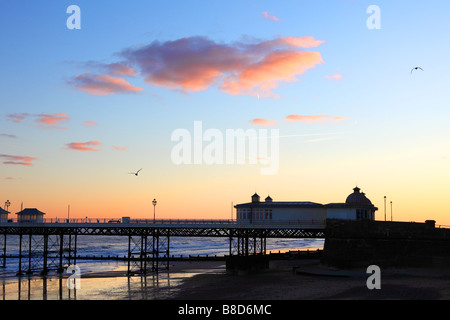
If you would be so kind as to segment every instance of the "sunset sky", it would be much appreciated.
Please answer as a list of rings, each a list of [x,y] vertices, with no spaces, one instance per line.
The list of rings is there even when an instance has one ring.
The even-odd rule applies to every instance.
[[[274,201],[310,201],[322,203],[343,202],[357,184],[379,209],[375,219],[384,220],[384,196],[388,197],[388,220],[392,200],[394,220],[422,222],[431,218],[441,225],[450,225],[450,62],[449,1],[371,1],[349,0],[319,1],[136,1],[18,1],[0,2],[1,79],[0,85],[0,207],[9,199],[12,216],[22,207],[37,208],[46,213],[46,218],[66,218],[69,204],[71,218],[153,218],[152,199],[157,198],[156,218],[229,219],[232,204],[248,202],[255,191],[263,198],[270,194]],[[215,128],[224,135],[227,129],[279,130],[279,168],[275,175],[261,175],[262,164],[175,164],[171,156],[176,143],[170,139],[176,129],[185,129],[194,134],[194,121],[201,121],[204,131]],[[81,29],[68,29],[66,21],[72,15],[65,11],[71,4],[81,8]],[[367,20],[373,15],[366,11],[371,4],[380,8],[380,29],[368,28]],[[141,169],[138,176],[129,173]],[[411,70],[419,65],[423,70]]]

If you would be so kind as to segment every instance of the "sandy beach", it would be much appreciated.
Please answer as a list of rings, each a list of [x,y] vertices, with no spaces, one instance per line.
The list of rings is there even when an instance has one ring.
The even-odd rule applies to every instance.
[[[370,275],[364,269],[346,270],[339,270],[323,267],[318,260],[282,260],[270,262],[269,269],[254,273],[240,274],[223,273],[219,274],[201,274],[185,279],[171,299],[204,300],[326,300],[376,300],[380,299],[391,300],[445,300],[450,299],[450,273],[444,269],[435,269],[405,268],[381,270],[381,289],[368,290],[366,283],[367,279]]]
[[[302,259],[300,260],[270,260],[269,268],[255,272],[226,272],[224,261],[185,261],[170,262],[170,272],[151,273],[146,276],[127,276],[125,267],[119,267],[114,270],[88,273],[81,276],[81,288],[74,290],[67,289],[67,276],[50,276],[45,278],[38,276],[17,278],[13,281],[3,282],[3,300],[10,300],[178,300],[294,300],[450,300],[450,274],[447,269],[405,268],[397,268],[381,269],[381,289],[368,290],[366,283],[368,276],[365,269],[338,270],[322,266],[318,259]]]

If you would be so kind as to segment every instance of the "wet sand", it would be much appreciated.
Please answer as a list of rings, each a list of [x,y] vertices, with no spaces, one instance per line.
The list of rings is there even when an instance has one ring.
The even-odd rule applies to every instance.
[[[39,275],[9,276],[0,280],[0,300],[163,300],[168,299],[176,293],[182,282],[196,275],[203,275],[216,272],[223,273],[225,269],[225,261],[186,262],[188,261],[170,263],[170,272],[164,270],[159,273],[150,272],[146,275],[139,275],[127,276],[127,266],[111,263],[114,267],[105,266],[105,263],[99,263],[97,271],[81,272],[78,289],[68,289],[68,274],[61,275],[52,273],[45,277]]]
[[[364,269],[350,270],[337,270],[321,266],[318,260],[300,260],[296,261],[271,261],[269,269],[255,273],[239,274],[224,273],[220,274],[201,274],[185,280],[171,299],[190,300],[377,300],[381,299],[390,300],[450,300],[450,271],[446,269],[423,269],[419,268],[391,269],[381,269],[381,289],[368,290],[366,283],[367,279],[370,275]]]
[[[381,269],[381,290],[368,290],[366,283],[368,276],[365,269],[345,270],[337,270],[321,266],[318,260],[304,260],[286,260],[270,261],[268,269],[250,273],[233,273],[225,271],[225,261],[211,261],[171,262],[169,272],[151,273],[146,276],[127,276],[126,271],[123,267],[113,271],[93,272],[81,275],[81,287],[78,291],[68,290],[66,285],[67,277],[24,277],[11,283],[3,285],[4,300],[182,300],[376,300],[380,299],[391,300],[450,300],[450,271],[446,269],[428,268]]]

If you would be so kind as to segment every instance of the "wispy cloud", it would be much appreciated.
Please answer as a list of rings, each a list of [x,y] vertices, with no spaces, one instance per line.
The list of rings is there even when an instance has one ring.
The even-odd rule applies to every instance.
[[[137,72],[130,66],[123,62],[110,63],[108,64],[90,61],[82,65],[84,68],[88,68],[90,70],[96,70],[101,73],[119,77],[133,77],[137,75]]]
[[[276,120],[269,120],[261,118],[257,118],[250,121],[253,125],[262,126],[273,126],[277,124],[279,122]]]
[[[14,155],[0,154],[0,158],[6,159],[3,162],[3,164],[8,165],[18,165],[31,166],[34,164],[32,163],[35,159],[36,161],[38,159],[33,157],[27,156],[18,156]]]
[[[136,93],[142,91],[143,89],[132,85],[124,79],[111,76],[107,74],[100,75],[98,74],[92,74],[86,71],[86,73],[78,75],[68,82],[71,86],[72,85],[79,90],[85,91],[92,95],[100,95],[102,96],[111,94],[122,93]]]
[[[66,144],[66,149],[81,151],[99,151],[99,149],[96,149],[95,146],[100,146],[101,144],[100,142],[96,141],[90,141],[88,142],[74,142]]]
[[[331,119],[334,121],[342,121],[348,119],[348,117],[336,116],[335,116]]]
[[[272,91],[282,83],[298,81],[296,77],[324,62],[319,52],[305,51],[306,48],[318,47],[323,41],[310,36],[300,37],[280,37],[270,40],[250,40],[235,42],[229,44],[219,43],[200,36],[195,36],[166,42],[155,41],[148,45],[124,49],[119,55],[125,59],[127,65],[133,66],[134,70],[138,70],[148,84],[171,89],[180,89],[185,92],[191,92],[204,90],[212,86],[216,86],[224,92],[234,95],[257,95],[261,97],[276,96]],[[88,73],[78,76],[74,82],[80,89],[103,95],[103,81]]]
[[[340,80],[342,79],[342,75],[340,74],[335,73],[332,75],[325,75],[324,77],[330,80],[336,80],[334,81]]]
[[[52,128],[61,129],[67,129],[58,125],[62,123],[69,121],[70,119],[66,113],[60,113],[48,114],[42,113],[44,114],[37,115],[37,119],[35,120],[41,128],[48,129],[54,129]]]
[[[23,119],[29,115],[28,113],[14,113],[16,114],[11,114],[7,115],[7,120],[17,123],[20,123]]]
[[[88,120],[83,122],[83,126],[88,127],[93,127],[97,125],[97,123],[93,121]]]
[[[333,137],[327,137],[311,139],[305,141],[305,143],[314,143],[318,142],[334,140],[338,139],[339,138],[335,136]]]
[[[10,134],[8,134],[0,133],[0,137],[11,138],[17,138],[17,136]]]
[[[281,19],[275,16],[271,15],[266,11],[265,12],[261,12],[261,13],[263,17],[263,18],[274,21],[280,21]]]
[[[125,147],[121,147],[113,145],[112,147],[116,150],[119,151],[124,151],[128,149]]]
[[[291,122],[301,122],[312,123],[316,122],[337,121],[341,121],[347,119],[347,117],[334,116],[326,115],[299,115],[293,114],[286,117],[285,118],[286,121]]]
[[[38,127],[45,129],[67,129],[58,125],[69,121],[70,117],[65,113],[59,113],[49,114],[43,113],[39,114],[17,113],[15,114],[10,114],[6,116],[8,120],[17,123],[21,123],[25,118],[29,118],[31,117],[36,119],[34,120],[38,125]]]

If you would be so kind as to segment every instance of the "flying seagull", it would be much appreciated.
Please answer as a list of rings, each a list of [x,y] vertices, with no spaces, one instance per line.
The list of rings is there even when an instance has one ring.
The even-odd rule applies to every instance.
[[[130,174],[134,174],[134,175],[138,176],[139,171],[143,170],[141,169],[143,168],[140,169],[136,172],[130,172]]]
[[[416,67],[411,70],[411,75],[414,70],[419,70],[419,69],[423,71],[425,71],[420,67]]]

